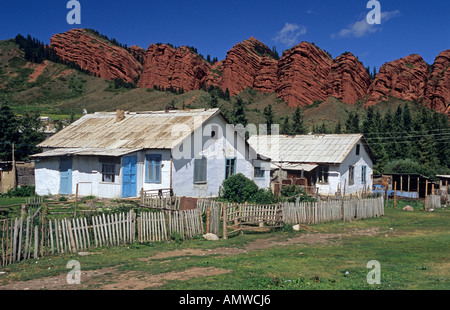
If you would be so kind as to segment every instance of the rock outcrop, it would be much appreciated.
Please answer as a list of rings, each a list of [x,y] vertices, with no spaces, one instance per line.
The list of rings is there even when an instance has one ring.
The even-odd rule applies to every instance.
[[[427,83],[426,92],[426,97],[425,101],[428,106],[432,109],[437,111],[441,113],[445,113],[450,116],[450,50],[447,50],[440,53],[436,58],[432,67],[432,71]]]
[[[227,54],[225,59],[212,64],[196,53],[196,50],[185,46],[177,48],[164,44],[153,44],[146,50],[134,45],[127,48],[120,47],[91,31],[82,29],[75,29],[53,36],[50,41],[51,46],[62,59],[76,64],[96,76],[111,80],[119,78],[127,82],[139,81],[137,86],[144,88],[159,88],[189,91],[200,89],[206,86],[218,86],[224,91],[228,90],[231,96],[236,95],[248,88],[264,93],[275,93],[292,107],[310,105],[319,100],[323,101],[332,96],[347,104],[355,104],[361,100],[367,107],[389,99],[390,97],[419,102],[439,112],[450,115],[450,49],[440,53],[431,67],[420,56],[415,54],[384,64],[373,81],[357,57],[347,52],[334,59],[326,52],[311,43],[303,42],[284,52],[281,59],[268,47],[253,37],[235,45]]]
[[[333,62],[328,79],[329,83],[329,91],[328,95],[336,97],[346,104],[355,104],[366,95],[368,89],[371,83],[370,77],[362,63],[351,53],[347,52],[336,58]]]
[[[153,44],[147,49],[145,58],[143,72],[137,87],[152,88],[155,86],[167,88],[172,87],[177,90],[181,89],[188,91],[200,89],[203,85],[203,80],[210,70],[211,66],[210,64],[188,48],[184,46],[177,49],[165,44]]]
[[[331,67],[333,62],[332,58],[325,52],[314,45],[306,42],[303,42],[298,45],[284,52],[278,64],[277,79],[277,85],[276,92],[278,96],[286,101],[289,106],[296,107],[297,105],[304,106],[310,105],[317,100],[325,100],[328,96],[328,77],[331,71]]]
[[[116,46],[104,39],[100,38],[84,29],[73,29],[64,33],[54,35],[50,40],[50,45],[63,60],[75,63],[83,69],[89,71],[92,75],[111,80],[119,78],[127,82],[135,82],[141,74],[142,66],[126,49]]]
[[[228,89],[232,96],[237,94],[250,87],[262,92],[273,92],[275,88],[277,65],[277,61],[271,57],[271,50],[265,45],[256,39],[252,37],[251,38],[235,45],[232,49],[228,51],[226,58],[213,67],[204,82],[209,85],[218,86],[223,90]]]
[[[368,98],[366,104],[368,106],[373,105],[381,101],[387,101],[391,97],[412,101],[418,101],[424,98],[429,72],[429,67],[422,57],[416,54],[414,54],[403,58],[395,60],[389,63],[384,64],[380,69],[375,79],[368,89]]]

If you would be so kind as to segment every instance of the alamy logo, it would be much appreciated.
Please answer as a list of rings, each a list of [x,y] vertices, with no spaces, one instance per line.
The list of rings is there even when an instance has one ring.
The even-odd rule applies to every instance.
[[[67,9],[71,9],[67,15],[66,19],[68,24],[72,25],[75,24],[81,24],[81,5],[79,1],[73,0],[69,0],[66,7]]]
[[[367,4],[367,9],[371,9],[371,10],[367,15],[366,17],[367,23],[371,25],[376,24],[381,24],[381,5],[379,1],[375,0],[370,0]]]
[[[68,262],[66,268],[71,269],[68,273],[66,277],[67,283],[71,285],[76,284],[80,284],[81,282],[81,266],[79,262],[75,260],[72,260]]]
[[[367,275],[366,279],[368,284],[370,285],[377,284],[381,284],[381,264],[376,260],[372,260],[367,263],[366,267],[370,269],[373,268]]]

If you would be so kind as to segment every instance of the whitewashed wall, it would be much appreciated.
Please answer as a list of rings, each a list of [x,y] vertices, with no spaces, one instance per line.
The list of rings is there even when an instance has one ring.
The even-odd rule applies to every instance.
[[[115,164],[115,172],[116,170],[115,182],[102,182],[102,163],[98,157],[80,156],[78,157],[73,157],[72,164],[72,194],[76,194],[76,185],[78,184],[79,187],[78,192],[79,196],[87,196],[92,195],[101,198],[120,198],[122,193],[121,172],[121,163]]]
[[[345,194],[352,194],[360,191],[369,186],[370,189],[372,189],[373,183],[373,163],[370,157],[362,143],[361,143],[360,151],[360,155],[356,155],[356,145],[352,150],[340,167],[340,173],[341,177],[340,179],[342,191],[345,183]],[[354,175],[354,184],[349,186],[348,184],[349,174],[349,166],[355,166]],[[367,166],[366,177],[366,183],[362,185],[361,174],[362,166]]]
[[[50,195],[55,195],[59,194],[60,179],[59,168],[59,158],[48,158],[46,159],[41,159],[35,163],[35,188],[36,194],[41,196]]]
[[[189,138],[183,142],[183,148],[181,151],[178,147],[173,150],[174,157],[173,166],[173,188],[177,196],[201,197],[210,197],[217,196],[222,184],[225,179],[226,158],[236,158],[236,173],[241,173],[250,179],[254,179],[254,169],[253,162],[248,156],[248,146],[240,136],[236,136],[234,131],[227,133],[226,122],[222,117],[216,116],[204,124],[203,128]],[[204,184],[194,184],[193,180],[194,172],[195,155],[204,155],[207,159],[207,182]],[[264,179],[260,179],[254,180],[260,188],[268,188],[270,183],[270,172],[267,171]],[[191,159],[184,159],[176,160],[175,158],[182,154],[189,145],[192,146]],[[202,137],[202,147],[198,150],[193,147],[194,143],[194,138],[196,134]],[[211,138],[210,133],[214,128],[216,132],[216,136]],[[267,162],[267,170],[269,164]]]

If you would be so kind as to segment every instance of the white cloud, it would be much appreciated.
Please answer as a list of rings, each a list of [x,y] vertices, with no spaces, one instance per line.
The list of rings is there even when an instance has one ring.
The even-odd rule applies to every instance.
[[[281,43],[285,45],[293,45],[297,43],[298,43],[298,41],[299,37],[307,33],[307,30],[305,26],[288,23],[285,23],[284,27],[278,32],[276,37],[273,40],[279,43]]]
[[[379,25],[373,24],[369,24],[366,19],[365,15],[364,18],[358,21],[339,31],[338,33],[332,34],[332,38],[354,37],[358,38],[363,37],[376,32],[380,29]],[[400,10],[394,10],[396,11],[381,12],[381,24],[391,19],[400,15]]]

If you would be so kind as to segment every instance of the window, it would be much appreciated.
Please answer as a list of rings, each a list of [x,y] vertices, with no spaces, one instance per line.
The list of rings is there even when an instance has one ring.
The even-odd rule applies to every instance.
[[[115,164],[107,163],[102,163],[102,182],[114,183],[115,181]]]
[[[362,166],[361,169],[361,180],[362,184],[365,184],[366,182],[366,176],[367,170],[367,166]]]
[[[161,183],[161,166],[162,156],[159,154],[148,154],[150,155],[146,155],[146,174],[145,179],[146,183]]]
[[[265,176],[265,170],[264,170],[260,167],[254,167],[254,178],[264,178]]]
[[[328,182],[329,167],[327,166],[319,166],[317,169],[317,183],[320,183],[327,184]]]
[[[236,170],[236,158],[231,158],[233,159],[226,159],[226,164],[225,179],[227,179],[231,176],[235,174]]]
[[[206,183],[207,181],[207,158],[205,157],[201,157],[203,158],[194,159],[194,182],[195,184],[202,183]]]
[[[360,144],[357,144],[356,147],[356,155],[359,156],[360,154]]]
[[[354,185],[354,166],[349,166],[349,172],[348,185]]]

